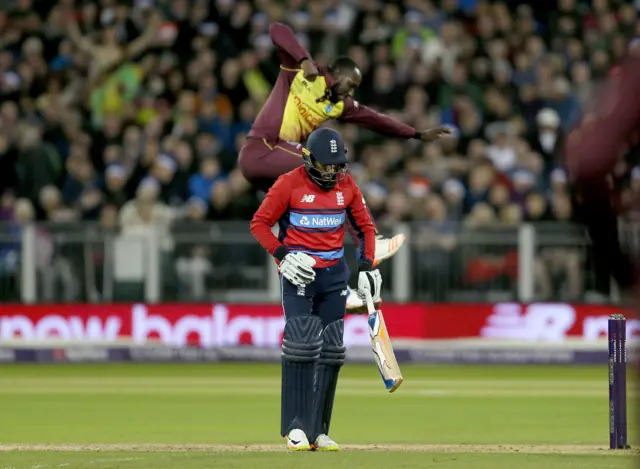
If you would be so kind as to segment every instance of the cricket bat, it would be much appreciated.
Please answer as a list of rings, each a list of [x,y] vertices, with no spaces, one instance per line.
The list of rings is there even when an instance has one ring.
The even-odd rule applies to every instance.
[[[403,383],[403,378],[394,353],[383,315],[381,310],[376,310],[370,293],[365,291],[365,297],[368,313],[369,332],[374,356],[384,384],[390,394],[393,392]]]

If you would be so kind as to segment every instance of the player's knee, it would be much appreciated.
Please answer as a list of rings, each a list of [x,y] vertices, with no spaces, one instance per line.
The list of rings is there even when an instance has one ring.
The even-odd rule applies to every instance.
[[[328,324],[324,330],[322,336],[322,348],[320,354],[320,362],[329,365],[341,366],[344,364],[346,353],[346,348],[344,345],[344,319],[339,319]]]
[[[318,317],[310,315],[305,315],[291,318],[286,321],[285,325],[282,349],[284,358],[289,361],[304,362],[315,361],[319,355],[323,344],[322,329],[322,322]]]
[[[245,151],[244,145],[240,150],[238,156],[238,168],[243,176],[248,179],[252,176],[250,170],[251,166],[249,163],[249,156],[247,151]]]

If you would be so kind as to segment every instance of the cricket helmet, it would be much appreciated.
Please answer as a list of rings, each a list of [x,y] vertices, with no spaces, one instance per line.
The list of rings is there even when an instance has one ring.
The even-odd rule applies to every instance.
[[[302,150],[302,155],[305,169],[311,179],[320,187],[325,190],[329,190],[345,177],[347,169],[347,152],[341,135],[335,130],[328,128],[320,128],[315,130],[309,135],[306,145]]]

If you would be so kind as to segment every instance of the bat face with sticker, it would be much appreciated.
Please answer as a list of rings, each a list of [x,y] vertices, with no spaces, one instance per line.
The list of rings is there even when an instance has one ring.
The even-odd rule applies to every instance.
[[[365,292],[365,298],[369,315],[368,322],[372,348],[377,365],[385,386],[389,393],[393,392],[403,383],[403,377],[395,356],[382,312],[375,309],[372,298],[369,292]]]

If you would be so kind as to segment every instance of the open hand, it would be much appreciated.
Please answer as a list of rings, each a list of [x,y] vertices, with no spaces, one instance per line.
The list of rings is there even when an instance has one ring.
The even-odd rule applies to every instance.
[[[428,142],[434,141],[440,138],[451,135],[455,132],[450,127],[444,126],[437,126],[439,127],[432,128],[421,132],[421,141]]]

